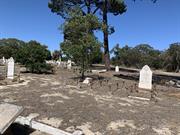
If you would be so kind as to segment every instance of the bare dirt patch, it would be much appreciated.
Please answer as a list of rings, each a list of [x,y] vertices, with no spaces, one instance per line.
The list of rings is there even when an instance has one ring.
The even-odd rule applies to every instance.
[[[127,135],[143,135],[145,134],[150,135],[180,134],[179,126],[180,124],[180,117],[179,90],[174,88],[157,85],[156,88],[158,92],[158,102],[152,101],[144,101],[136,99],[132,99],[128,98],[128,95],[138,96],[147,95],[146,97],[150,98],[150,92],[143,93],[139,91],[139,94],[136,90],[138,85],[136,81],[113,77],[113,72],[103,73],[99,75],[95,75],[89,74],[94,80],[92,85],[84,85],[78,82],[77,75],[71,71],[61,69],[54,75],[47,75],[43,74],[39,75],[26,73],[22,75],[23,79],[25,82],[20,85],[0,87],[0,102],[8,102],[22,106],[25,108],[22,115],[26,117],[33,113],[38,113],[39,115],[34,120],[40,121],[67,131],[73,132],[74,130],[81,129],[88,135],[120,135],[118,134]]]

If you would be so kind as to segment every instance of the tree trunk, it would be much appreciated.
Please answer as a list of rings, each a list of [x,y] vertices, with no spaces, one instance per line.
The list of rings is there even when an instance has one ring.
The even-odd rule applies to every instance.
[[[174,72],[179,73],[180,67],[179,66],[179,62],[176,68],[176,71]]]
[[[108,22],[107,18],[108,20],[107,15],[107,0],[105,0],[103,10],[103,22],[104,28],[103,32],[104,36],[104,54],[105,66],[107,70],[110,70],[110,60],[109,49],[108,34]]]

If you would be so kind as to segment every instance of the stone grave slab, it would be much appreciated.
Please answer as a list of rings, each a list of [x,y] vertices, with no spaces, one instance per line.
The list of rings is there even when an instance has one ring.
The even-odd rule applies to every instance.
[[[1,105],[0,103],[0,134],[3,134],[6,130],[15,120],[20,114],[23,110],[23,107],[11,104],[6,103],[2,103]]]

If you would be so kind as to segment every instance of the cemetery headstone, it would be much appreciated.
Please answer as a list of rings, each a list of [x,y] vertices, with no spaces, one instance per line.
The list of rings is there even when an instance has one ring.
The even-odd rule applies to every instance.
[[[67,65],[67,69],[69,69],[70,70],[72,66],[72,64],[71,60],[68,60]]]
[[[11,57],[12,58],[8,59],[8,63],[7,76],[8,79],[14,79],[14,59]]]
[[[0,80],[4,80],[6,77],[6,66],[2,65],[0,65]]]
[[[152,72],[148,65],[145,65],[140,72],[139,84],[139,88],[148,89],[152,89]]]
[[[115,68],[115,72],[119,72],[119,66],[116,66]]]
[[[7,63],[6,62],[6,60],[4,56],[3,58],[2,61],[3,59],[3,64]]]

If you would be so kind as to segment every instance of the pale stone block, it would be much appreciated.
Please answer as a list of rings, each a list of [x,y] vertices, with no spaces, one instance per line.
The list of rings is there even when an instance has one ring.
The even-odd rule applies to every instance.
[[[148,65],[145,65],[140,72],[139,84],[139,88],[148,89],[152,89],[152,72]]]
[[[68,60],[67,65],[67,69],[69,69],[70,70],[72,66],[72,61],[70,60]]]
[[[85,84],[90,84],[92,82],[92,78],[86,77],[88,78],[84,78],[86,79],[82,82]]]
[[[14,65],[14,59],[12,57],[8,60],[8,64],[7,77],[9,79],[14,79],[14,68],[15,70]]]
[[[116,66],[115,68],[115,72],[119,72],[119,66]]]
[[[23,108],[19,106],[14,105],[6,103],[2,103],[4,104],[0,104],[0,134],[3,134],[6,130],[15,120],[20,114],[23,110]]]

